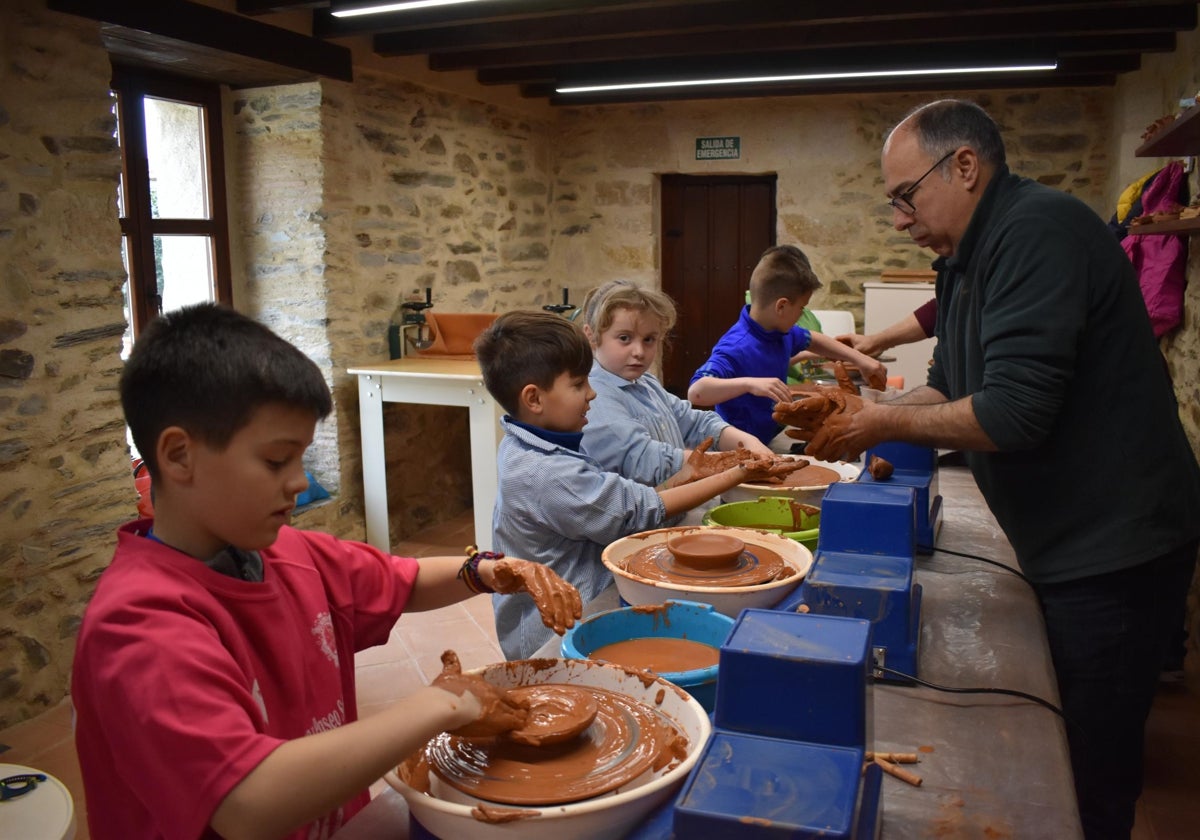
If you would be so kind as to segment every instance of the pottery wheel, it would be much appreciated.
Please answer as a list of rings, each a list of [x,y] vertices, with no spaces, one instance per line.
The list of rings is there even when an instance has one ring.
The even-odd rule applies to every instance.
[[[536,747],[524,745],[502,738],[478,742],[444,733],[431,740],[424,749],[430,767],[442,781],[471,796],[496,803],[529,806],[562,804],[591,798],[623,786],[649,770],[656,770],[685,755],[686,738],[674,723],[654,709],[630,697],[600,688],[571,686],[594,693],[598,711],[592,724],[577,738],[556,745]],[[513,688],[509,692],[520,697],[523,691],[544,690],[545,685]]]
[[[810,465],[783,477],[780,483],[772,484],[757,482],[745,482],[755,487],[776,488],[803,488],[827,486],[842,480],[842,475],[835,470],[814,464]]]
[[[724,587],[737,587],[757,585],[790,576],[792,570],[778,553],[759,545],[746,543],[746,548],[732,565],[709,569],[696,569],[677,562],[664,542],[648,546],[632,554],[623,562],[628,573],[650,580],[697,586]]]

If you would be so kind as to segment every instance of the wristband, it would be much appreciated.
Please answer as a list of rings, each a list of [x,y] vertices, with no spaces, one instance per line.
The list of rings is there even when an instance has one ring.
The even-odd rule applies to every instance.
[[[484,559],[498,560],[504,558],[504,554],[500,552],[479,552],[473,544],[465,549],[467,558],[458,571],[457,576],[465,584],[468,589],[477,594],[492,593],[496,591],[484,582],[478,571],[479,562]]]

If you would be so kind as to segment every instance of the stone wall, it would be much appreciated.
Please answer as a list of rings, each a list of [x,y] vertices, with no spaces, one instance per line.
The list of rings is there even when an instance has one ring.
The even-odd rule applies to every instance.
[[[761,100],[723,100],[565,110],[557,126],[552,265],[557,275],[572,279],[576,294],[616,276],[658,284],[658,174],[777,174],[777,241],[802,246],[825,285],[814,297],[813,308],[853,310],[860,330],[863,322],[863,282],[877,279],[884,268],[927,268],[931,256],[891,227],[891,213],[885,202],[879,158],[885,134],[907,111],[932,97],[894,94],[886,99],[838,96]],[[1012,170],[1073,193],[1102,213],[1111,161],[1107,139],[1112,131],[1111,92],[1100,90],[948,92],[944,95],[970,98],[987,108],[1002,127]],[[695,161],[695,141],[699,136],[740,136],[742,158],[737,161]]]
[[[59,702],[65,692],[78,622],[96,579],[111,557],[117,524],[134,517],[136,502],[117,391],[123,330],[121,237],[115,211],[120,164],[108,83],[110,67],[94,26],[44,11],[38,1],[24,0],[7,6],[0,34],[0,547],[0,729]]]
[[[387,327],[401,318],[400,304],[431,289],[435,312],[493,312],[548,303],[552,288],[547,274],[549,177],[546,127],[478,102],[435,92],[362,70],[354,84],[319,83],[241,91],[231,97],[231,172],[235,174],[233,227],[240,232],[236,303],[299,345],[325,369],[335,396],[335,414],[323,425],[309,455],[309,466],[326,487],[339,492],[336,506],[309,515],[305,524],[363,538],[357,383],[346,369],[388,359]],[[390,519],[393,539],[399,539],[471,507],[469,436],[465,409],[397,404],[385,407]]]

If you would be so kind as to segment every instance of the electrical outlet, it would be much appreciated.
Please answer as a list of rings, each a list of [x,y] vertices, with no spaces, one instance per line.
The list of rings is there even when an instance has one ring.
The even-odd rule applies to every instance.
[[[871,650],[872,666],[871,676],[877,678],[882,678],[884,675],[881,668],[886,667],[886,648],[879,646],[873,646]]]

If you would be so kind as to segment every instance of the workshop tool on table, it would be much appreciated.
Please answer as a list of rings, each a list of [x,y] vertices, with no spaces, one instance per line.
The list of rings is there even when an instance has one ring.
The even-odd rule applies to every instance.
[[[798,610],[816,614],[867,619],[872,625],[872,677],[904,681],[902,677],[880,670],[885,667],[906,676],[917,676],[922,588],[913,579],[916,541],[917,491],[912,487],[886,482],[861,482],[832,484],[824,499],[817,550],[812,568],[801,586],[777,605],[779,610]]]
[[[767,609],[743,610],[721,648],[714,723],[718,729],[786,740],[866,749],[873,740],[872,684],[867,675],[871,662],[872,626],[864,619],[789,612]]]
[[[880,457],[894,467],[891,476],[881,479],[875,479],[866,467],[857,480],[864,483],[876,482],[909,486],[917,491],[916,528],[916,551],[921,554],[929,554],[933,552],[942,522],[942,498],[938,491],[938,451],[933,448],[898,442],[887,442],[868,449],[864,455],[864,464],[869,466],[873,457]]]
[[[391,359],[403,358],[406,354],[406,341],[418,350],[428,349],[434,343],[427,329],[424,311],[432,307],[431,287],[425,287],[425,301],[411,300],[400,303],[402,313],[400,325],[391,324],[388,331],[389,353]],[[408,332],[415,329],[416,333],[415,338],[408,338]]]
[[[563,286],[562,293],[562,304],[548,304],[543,306],[543,310],[557,314],[562,315],[577,309],[576,305],[569,303],[569,289]],[[578,313],[576,312],[571,315],[569,319],[573,320]]]
[[[872,689],[868,674],[871,656],[871,625],[867,620],[760,609],[744,609],[722,646],[713,734],[671,808],[659,810],[631,836],[637,840],[663,840],[667,838],[756,840],[770,838],[843,838],[861,840],[878,837],[881,820],[881,767],[863,763],[872,741]]]

